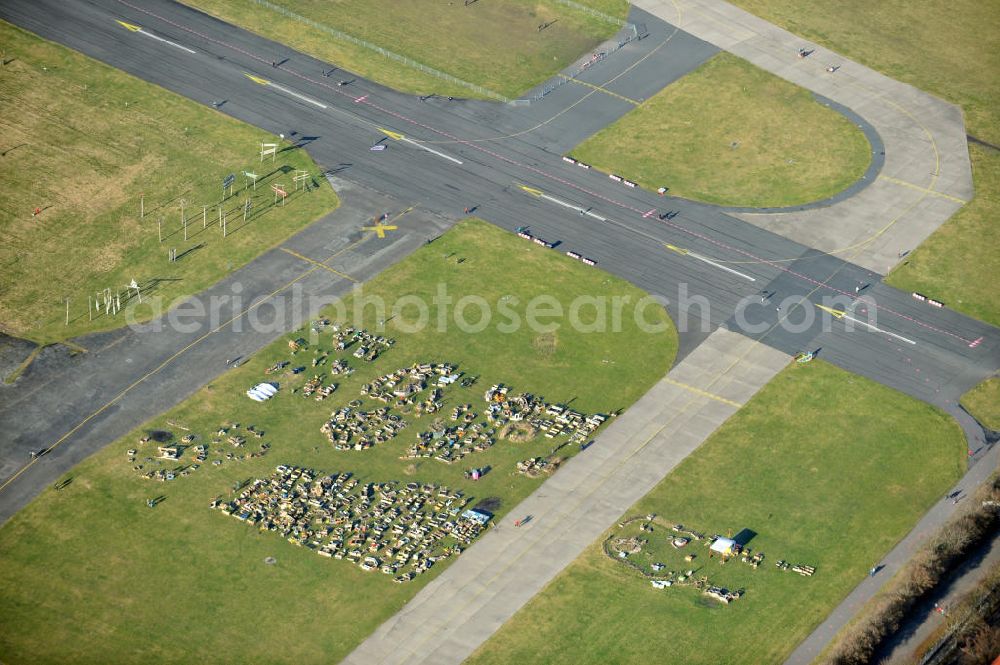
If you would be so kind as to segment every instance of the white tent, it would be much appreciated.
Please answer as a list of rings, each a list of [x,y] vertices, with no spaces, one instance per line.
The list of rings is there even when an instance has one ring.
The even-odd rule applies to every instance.
[[[734,540],[727,538],[719,538],[711,545],[710,550],[714,552],[717,552],[725,556],[731,555],[736,545]]]
[[[270,383],[260,383],[246,392],[247,396],[254,401],[262,402],[268,400],[276,394],[279,389]]]

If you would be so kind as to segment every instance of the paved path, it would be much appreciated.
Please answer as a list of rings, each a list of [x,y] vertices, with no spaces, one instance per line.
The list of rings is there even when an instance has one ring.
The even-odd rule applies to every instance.
[[[665,476],[790,361],[788,356],[736,333],[719,328],[602,434],[589,450],[573,459],[508,515],[499,528],[489,532],[347,657],[345,663],[460,663]],[[513,521],[531,515],[527,524],[516,528]]]
[[[866,577],[833,611],[822,624],[799,645],[786,661],[786,665],[807,665],[815,659],[839,630],[850,621],[887,581],[892,578],[913,555],[961,506],[961,501],[957,506],[950,498],[943,498],[925,514],[910,533],[878,563],[884,567],[873,577]],[[994,444],[983,452],[981,458],[948,494],[960,491],[970,494],[996,469],[1000,460],[1000,445]]]
[[[918,615],[912,619],[914,626],[904,626],[898,640],[886,658],[888,665],[910,665],[917,662],[915,650],[920,647],[949,619],[948,614],[942,615],[934,610],[934,604],[938,603],[945,608],[946,612],[977,586],[1000,560],[1000,537],[984,547],[974,561],[958,571],[958,576],[946,583],[946,588],[938,595],[928,599],[914,612]]]
[[[899,261],[901,254],[915,248],[973,196],[973,183],[961,109],[906,84],[898,82],[784,30],[720,0],[635,0],[635,5],[705,41],[737,55],[770,72],[853,110],[875,128],[884,142],[885,164],[876,181],[857,195],[825,208],[769,214],[737,213],[740,218],[816,249],[835,254],[883,275]],[[813,51],[807,58],[798,58],[798,50]],[[830,65],[840,67],[833,73],[825,71]]]

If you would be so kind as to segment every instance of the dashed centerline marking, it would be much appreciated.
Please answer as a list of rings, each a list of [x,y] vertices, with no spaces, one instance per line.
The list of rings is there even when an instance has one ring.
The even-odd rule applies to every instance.
[[[328,106],[316,100],[301,94],[267,79],[247,73],[243,73],[247,78],[260,85],[267,87],[272,87],[288,95],[316,106],[322,109],[327,109]]]
[[[431,148],[419,142],[410,139],[401,133],[388,130],[378,126],[377,130],[393,140],[405,142],[435,155],[460,165],[464,163],[460,160]]]
[[[540,198],[575,211],[581,215],[585,215],[603,222],[607,222],[607,219],[590,210],[546,194],[541,190],[523,185],[519,185],[520,189],[537,198]]]
[[[142,34],[153,39],[169,45],[184,51],[190,54],[196,54],[196,51],[175,42],[171,41],[147,31],[140,26],[128,23],[120,20],[116,20],[117,23],[131,32]]]
[[[728,267],[710,259],[689,250],[685,249],[666,243],[663,245],[669,250],[681,255],[690,257],[732,274],[740,277],[749,281],[756,281],[756,278]]]
[[[895,338],[912,345],[916,345],[915,341],[892,332],[882,329],[849,315],[846,311],[833,309],[833,308],[813,303],[814,306],[826,312],[839,319],[853,322],[861,325],[873,332],[884,334]]]

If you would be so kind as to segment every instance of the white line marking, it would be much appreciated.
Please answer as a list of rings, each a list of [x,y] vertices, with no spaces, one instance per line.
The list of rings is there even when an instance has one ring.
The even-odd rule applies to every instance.
[[[567,208],[572,209],[578,212],[583,212],[583,209],[575,205],[554,197],[550,196],[546,194],[541,194],[539,197]]]
[[[751,281],[757,281],[754,277],[720,264],[708,258],[695,253],[688,251],[687,256],[704,262],[717,268]]]
[[[327,105],[323,104],[316,100],[298,93],[276,83],[270,82],[269,85],[289,95],[316,106],[323,109],[328,109]]]
[[[542,194],[538,197],[544,199],[575,211],[582,215],[586,215],[603,222],[607,222],[607,219],[591,211],[565,201],[545,194]]]
[[[426,151],[448,160],[460,165],[462,165],[463,161],[428,147],[416,141],[410,139],[406,137],[402,137],[400,140],[411,144]]]
[[[916,345],[916,342],[895,333],[890,332],[871,325],[865,322],[845,314],[844,314],[842,318],[863,325],[871,331],[889,335],[902,341],[912,345]]]
[[[191,49],[146,31],[144,28],[138,31],[145,35],[163,43],[170,45],[192,54],[196,54],[196,52]]]

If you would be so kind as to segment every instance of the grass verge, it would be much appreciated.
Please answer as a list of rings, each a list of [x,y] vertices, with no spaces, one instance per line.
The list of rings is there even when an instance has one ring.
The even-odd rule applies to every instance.
[[[88,298],[107,288],[124,293],[131,280],[168,301],[182,295],[196,293],[337,206],[337,198],[309,156],[300,150],[286,149],[272,162],[259,163],[260,142],[277,138],[1,21],[0,36],[9,62],[0,71],[0,109],[4,131],[0,178],[6,185],[0,193],[0,267],[0,324],[6,332],[44,343],[123,325],[121,318],[88,314]],[[260,173],[252,216],[243,223],[243,168]],[[223,177],[237,173],[236,193],[223,204],[227,211],[227,237],[223,240],[217,214]],[[290,173],[298,168],[313,175],[309,191],[294,191]],[[283,182],[291,193],[286,206],[274,206],[269,183]],[[189,229],[185,241],[180,206],[183,200]],[[176,248],[179,262],[169,263],[168,250]],[[202,205],[207,205],[207,228],[203,228]],[[140,219],[140,194],[146,214]],[[66,298],[69,302],[69,326],[66,322]],[[161,218],[162,242],[156,225]]]
[[[389,577],[291,545],[209,508],[211,498],[227,493],[237,481],[268,476],[279,463],[307,466],[330,473],[352,471],[361,482],[394,480],[446,484],[477,498],[489,498],[500,516],[543,481],[512,473],[516,461],[546,453],[554,440],[539,436],[526,444],[503,441],[456,464],[398,458],[433,417],[405,415],[410,424],[397,439],[364,451],[335,451],[319,430],[332,411],[359,397],[359,387],[375,377],[417,362],[450,362],[481,379],[471,388],[452,386],[441,414],[444,418],[457,404],[483,405],[483,392],[497,381],[588,413],[613,411],[630,405],[666,372],[676,351],[676,334],[665,311],[657,305],[644,309],[647,322],[666,324],[658,335],[640,331],[632,315],[642,290],[479,221],[467,221],[365,285],[365,294],[392,302],[404,295],[431,301],[442,284],[457,308],[463,296],[477,296],[524,319],[530,299],[547,294],[565,308],[579,295],[628,296],[620,332],[583,332],[565,325],[553,331],[534,331],[525,326],[503,333],[495,321],[481,332],[464,332],[453,325],[418,332],[401,333],[402,325],[414,323],[410,306],[387,322],[385,334],[396,338],[396,344],[370,365],[343,354],[357,371],[348,378],[332,377],[341,385],[322,403],[292,393],[309,375],[329,367],[329,362],[298,375],[264,373],[278,359],[308,366],[317,350],[332,351],[329,333],[293,357],[284,338],[195,394],[192,398],[80,464],[63,490],[48,489],[0,530],[0,649],[6,663],[162,662],[295,662],[338,661],[439,572],[443,563],[408,584],[393,584]],[[196,434],[204,444],[225,421],[263,429],[271,448],[266,457],[205,465],[188,476],[161,483],[140,478],[125,455],[144,431],[157,430]],[[246,389],[261,380],[278,380],[283,388],[273,400],[260,405],[243,396]],[[372,330],[383,315],[367,306],[357,322]],[[493,467],[478,483],[462,477],[466,468]],[[167,499],[151,510],[144,501],[161,493]],[[476,308],[469,308],[465,320],[476,321]],[[560,455],[576,454],[579,447],[570,445]],[[208,455],[218,457],[220,448],[211,443]],[[311,336],[301,330],[286,339]]]
[[[818,361],[805,365],[792,365],[778,375],[660,484],[628,511],[627,516],[652,513],[710,534],[750,529],[756,533],[749,545],[767,556],[757,571],[735,560],[723,567],[696,547],[696,562],[688,564],[733,589],[745,588],[745,595],[726,607],[684,586],[658,590],[593,545],[478,650],[470,664],[521,662],[577,663],[582,662],[780,662],[809,633],[964,470],[964,440],[958,426],[944,413],[899,393]],[[817,567],[815,576],[804,577],[775,568],[778,558]],[[661,527],[642,537],[660,541],[677,535]]]
[[[968,411],[984,426],[993,430],[1000,431],[1000,377],[993,377],[983,382],[962,396],[961,401],[962,406]]]
[[[575,157],[650,188],[668,187],[671,195],[723,205],[756,206],[787,206],[824,199],[846,188],[862,176],[871,158],[871,147],[860,130],[840,114],[817,103],[810,93],[734,56],[722,52],[574,149]]]
[[[431,3],[420,0],[269,0],[278,10],[259,3],[236,0],[185,0],[189,5],[369,79],[404,92],[485,98],[489,96],[388,58],[373,50],[338,38],[328,32],[280,12],[284,9],[314,22],[368,42],[510,99],[547,79],[617,31],[618,26],[555,0],[492,0],[466,4],[462,1]]]
[[[996,121],[1000,102],[1000,80],[994,73],[1000,69],[1000,33],[985,31],[981,27],[997,22],[996,5],[975,0],[930,0],[918,3],[896,0],[873,3],[862,0],[818,0],[807,4],[791,0],[736,0],[734,4],[792,32],[829,48],[885,74],[963,106],[970,134],[995,144],[1000,144],[1000,124]]]
[[[969,143],[976,192],[976,196],[912,252],[886,277],[888,283],[904,291],[915,291],[946,303],[948,307],[994,325],[1000,325],[1000,299],[990,275],[1000,274],[1000,258],[996,249],[1000,244],[1000,226],[996,222],[1000,213],[1000,151]]]

